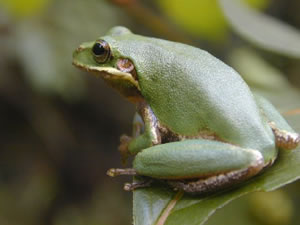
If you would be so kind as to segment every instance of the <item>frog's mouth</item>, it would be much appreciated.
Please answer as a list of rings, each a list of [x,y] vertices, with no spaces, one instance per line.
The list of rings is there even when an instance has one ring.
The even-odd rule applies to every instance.
[[[73,53],[73,60],[72,64],[78,68],[85,71],[89,72],[98,77],[100,77],[105,80],[108,84],[119,92],[123,96],[127,99],[132,102],[137,102],[142,98],[141,95],[139,84],[136,78],[136,73],[134,69],[128,67],[128,61],[123,61],[126,59],[121,59],[117,61],[116,66],[117,68],[112,67],[108,66],[103,66],[89,63],[94,61],[90,59],[86,60],[83,59],[88,55],[82,56],[80,55],[86,51],[80,47]]]

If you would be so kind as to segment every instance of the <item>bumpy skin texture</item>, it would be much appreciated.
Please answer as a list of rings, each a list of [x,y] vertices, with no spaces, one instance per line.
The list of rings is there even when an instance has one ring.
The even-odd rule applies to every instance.
[[[262,117],[252,94],[249,88],[239,75],[231,68],[205,51],[194,47],[179,43],[136,35],[129,32],[122,35],[118,35],[114,36],[110,34],[101,38],[109,43],[112,50],[112,54],[121,57],[128,58],[133,61],[138,75],[138,79],[142,95],[151,107],[154,113],[160,122],[174,132],[183,135],[196,135],[203,130],[215,133],[221,140],[247,148],[257,149],[263,153],[266,162],[273,158],[275,149],[274,135],[266,120]]]

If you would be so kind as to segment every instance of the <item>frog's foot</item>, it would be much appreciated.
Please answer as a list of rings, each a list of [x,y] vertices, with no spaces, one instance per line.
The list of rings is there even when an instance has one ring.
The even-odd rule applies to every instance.
[[[129,143],[132,139],[132,138],[126,135],[122,135],[120,138],[120,144],[118,148],[119,151],[121,155],[122,164],[125,165],[126,165],[129,154],[130,154],[128,149]]]
[[[123,189],[126,191],[133,191],[140,188],[150,187],[152,183],[155,180],[151,179],[148,179],[148,180],[137,182],[129,183],[125,183]]]
[[[121,168],[112,168],[108,170],[107,173],[108,176],[113,177],[121,175],[129,175],[133,176],[137,175],[137,173],[135,169],[131,168],[119,169]]]
[[[175,181],[171,180],[167,181],[170,186],[174,188],[174,191],[183,190],[184,192],[191,193],[207,193],[215,191],[226,188],[238,183],[251,177],[258,173],[262,168],[262,163],[258,163],[257,165],[244,169],[236,171],[232,171],[227,173],[221,174],[206,178],[201,179],[194,181],[185,180],[181,181]]]
[[[297,133],[291,132],[281,129],[277,128],[274,122],[271,122],[269,123],[272,129],[275,136],[276,145],[277,147],[289,150],[296,148],[300,142],[300,135]]]
[[[131,168],[119,169],[121,168],[112,168],[107,171],[107,175],[111,177],[113,177],[121,175],[127,175],[134,176],[138,175],[135,169]],[[149,178],[145,179],[147,180],[130,183],[125,183],[124,186],[124,190],[127,191],[132,191],[139,188],[149,187],[153,181],[153,179]]]

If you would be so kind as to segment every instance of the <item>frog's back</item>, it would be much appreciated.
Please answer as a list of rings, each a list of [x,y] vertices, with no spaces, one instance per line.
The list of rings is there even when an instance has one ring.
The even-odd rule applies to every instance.
[[[131,38],[128,38],[127,42],[124,48],[118,46],[123,54],[134,61],[139,77],[139,82],[143,95],[152,108],[161,123],[165,125],[174,132],[183,135],[196,135],[201,131],[208,131],[213,132],[223,140],[246,147],[257,148],[273,148],[273,135],[271,130],[261,116],[253,96],[249,88],[244,81],[236,71],[205,51],[194,47],[178,43],[134,35],[135,37],[131,45]]]

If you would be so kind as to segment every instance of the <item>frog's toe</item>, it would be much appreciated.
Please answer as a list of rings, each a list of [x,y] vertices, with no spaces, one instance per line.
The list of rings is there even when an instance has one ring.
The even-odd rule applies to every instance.
[[[126,191],[133,191],[140,188],[150,187],[153,181],[153,179],[148,179],[148,180],[137,182],[129,183],[125,183],[123,189]]]
[[[289,150],[294,149],[299,145],[300,141],[300,135],[297,133],[279,129],[274,126],[271,126],[272,129],[275,135],[276,146],[279,148],[285,149]]]
[[[108,176],[113,177],[123,175],[128,175],[133,176],[138,175],[135,169],[131,168],[123,168],[125,169],[117,168],[112,168],[108,170],[107,173]]]
[[[300,141],[300,135],[298,133],[284,132],[280,134],[282,135],[276,136],[276,145],[281,148],[289,150],[294,149],[299,145]]]

